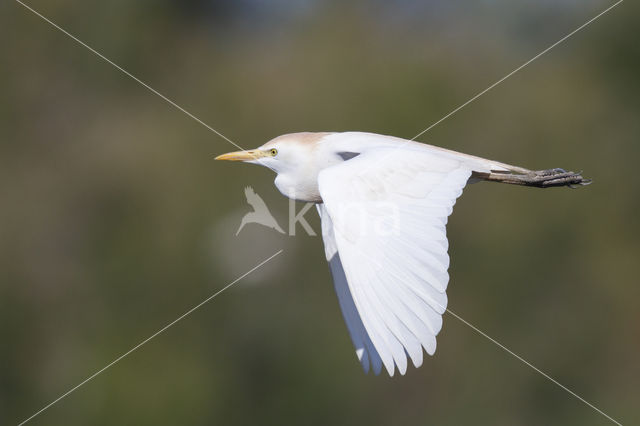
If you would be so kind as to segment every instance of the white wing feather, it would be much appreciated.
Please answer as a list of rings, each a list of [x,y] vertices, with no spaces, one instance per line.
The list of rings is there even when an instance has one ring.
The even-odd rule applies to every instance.
[[[317,209],[322,221],[322,230],[326,256],[333,278],[335,290],[338,297],[339,304],[351,338],[356,350],[356,354],[366,372],[368,372],[371,365],[375,374],[379,374],[382,367],[382,361],[368,335],[355,305],[349,289],[345,274],[335,243],[335,238],[333,232],[333,226],[331,220],[323,204],[317,204]]]
[[[442,314],[446,311],[449,257],[445,225],[454,205],[471,174],[471,170],[460,160],[417,149],[378,148],[364,152],[355,158],[323,170],[317,179],[324,205],[318,207],[322,222],[326,253],[329,261],[342,311],[359,358],[367,372],[370,361],[376,374],[380,371],[380,361],[392,377],[396,366],[402,375],[407,371],[407,354],[417,368],[423,361],[422,347],[432,356],[436,348],[436,337],[442,326]]]

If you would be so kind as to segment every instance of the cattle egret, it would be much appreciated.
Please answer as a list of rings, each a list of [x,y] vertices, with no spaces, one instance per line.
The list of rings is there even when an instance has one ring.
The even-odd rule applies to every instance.
[[[378,375],[383,366],[391,377],[397,367],[400,374],[405,374],[409,357],[416,368],[423,363],[423,347],[430,356],[436,351],[436,336],[442,328],[442,316],[446,309],[449,259],[445,225],[454,205],[467,182],[483,180],[538,187],[571,186],[585,185],[590,182],[579,174],[559,169],[535,171],[395,137],[359,132],[329,133],[305,133],[282,135],[253,150],[233,152],[217,156],[217,160],[242,161],[267,166],[276,172],[275,185],[283,195],[296,200],[315,203],[321,219],[326,258],[329,264],[340,306],[358,358],[366,373],[371,368]]]

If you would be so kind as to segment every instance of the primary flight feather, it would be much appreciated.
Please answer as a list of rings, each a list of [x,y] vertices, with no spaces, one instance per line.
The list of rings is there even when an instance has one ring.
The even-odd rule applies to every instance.
[[[253,150],[234,152],[215,157],[219,160],[241,161],[268,166],[277,173],[275,184],[283,195],[296,200],[316,203],[321,219],[326,258],[329,263],[339,303],[359,360],[366,372],[371,368],[377,374],[384,368],[392,377],[396,368],[405,375],[409,357],[416,368],[423,363],[423,349],[432,356],[436,349],[436,337],[442,326],[442,316],[446,309],[449,259],[446,224],[456,200],[469,180],[484,180],[539,187],[584,185],[590,183],[579,174],[558,169],[534,171],[425,144],[393,137],[361,132],[338,133],[296,133],[280,136]]]

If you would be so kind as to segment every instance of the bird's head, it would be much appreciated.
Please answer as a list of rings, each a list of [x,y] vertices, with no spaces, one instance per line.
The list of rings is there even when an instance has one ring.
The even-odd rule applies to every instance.
[[[215,160],[240,161],[248,163],[257,164],[270,168],[278,173],[283,163],[283,156],[281,153],[281,148],[273,146],[268,143],[255,149],[231,152],[220,155],[215,158]]]
[[[316,159],[315,152],[318,143],[327,133],[296,133],[280,136],[255,149],[249,150],[231,152],[217,156],[215,160],[239,161],[261,165],[270,168],[278,174],[283,173],[291,172],[307,166]]]

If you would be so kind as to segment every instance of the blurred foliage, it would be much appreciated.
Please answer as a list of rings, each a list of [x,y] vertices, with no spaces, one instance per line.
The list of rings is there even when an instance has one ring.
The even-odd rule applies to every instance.
[[[360,370],[339,311],[319,237],[287,237],[253,225],[234,236],[246,206],[242,189],[251,184],[285,224],[289,203],[273,188],[271,171],[247,165],[213,163],[212,157],[233,147],[16,3],[0,4],[1,52],[5,60],[0,75],[0,424],[19,422],[282,247],[284,253],[33,420],[32,424],[191,424],[396,424],[607,424],[605,419],[447,314],[437,353],[404,377],[366,376]],[[540,190],[489,184],[468,186],[449,222],[451,266],[450,308],[623,423],[638,423],[640,328],[638,273],[640,182],[637,175],[640,55],[637,34],[638,4],[627,1],[420,138],[425,142],[532,168],[582,169],[596,183],[582,190]],[[411,137],[608,6],[604,1],[353,2],[222,0],[77,2],[33,0],[27,3],[242,146],[254,147],[277,135],[294,131],[359,130]]]

